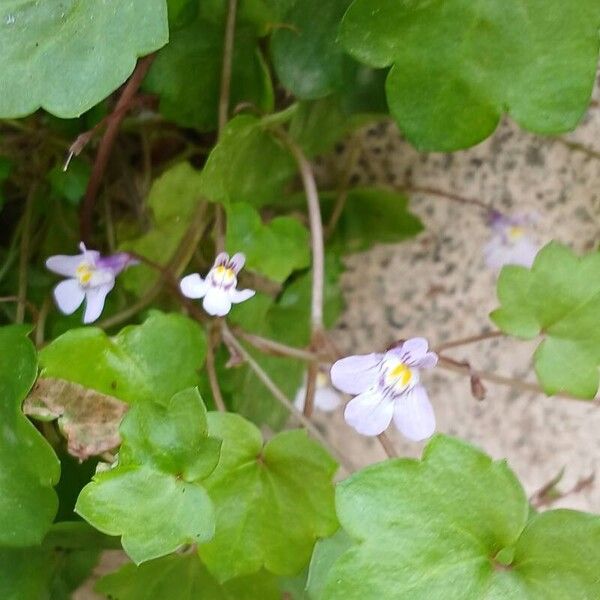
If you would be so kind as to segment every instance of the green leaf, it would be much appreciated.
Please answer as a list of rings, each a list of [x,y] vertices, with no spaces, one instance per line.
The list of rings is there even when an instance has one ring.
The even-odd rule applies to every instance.
[[[338,91],[318,100],[300,102],[298,107],[290,123],[290,134],[310,157],[330,151],[338,140],[351,131],[375,119],[387,114],[387,108],[384,85],[387,72],[383,70],[375,70],[352,62],[345,70],[344,84]]]
[[[202,180],[200,172],[192,168],[188,162],[180,163],[166,171],[154,181],[147,200],[147,205],[151,214],[151,225],[148,231],[136,238],[125,241],[119,245],[121,250],[133,251],[165,267],[173,257],[193,218],[195,212],[202,199],[201,184]],[[126,288],[140,296],[155,284],[159,277],[155,270],[142,264],[122,273],[120,280]]]
[[[263,224],[259,213],[248,203],[236,202],[227,209],[227,223],[226,246],[230,253],[245,252],[248,269],[258,272],[277,282],[284,282],[294,270],[305,268],[310,265],[310,237],[307,229],[297,220],[291,217],[276,217],[267,224]]]
[[[7,326],[0,329],[0,419],[2,423],[0,435],[0,546],[27,546],[39,544],[50,527],[58,508],[58,500],[53,487],[59,479],[60,467],[59,462],[51,447],[21,411],[21,404],[37,377],[37,361],[35,348],[27,336],[29,328],[22,326]]]
[[[408,198],[403,194],[382,188],[356,188],[349,191],[342,213],[337,223],[335,231],[329,243],[342,254],[366,250],[377,243],[396,243],[416,235],[424,229],[419,218],[408,211]],[[331,192],[321,194],[324,221],[327,222],[334,208],[338,194]]]
[[[531,270],[522,267],[508,266],[502,269],[498,282],[498,295],[501,307],[492,313],[491,317],[501,330],[508,334],[527,339],[542,335],[544,339],[534,354],[536,374],[545,392],[550,395],[563,391],[584,398],[592,399],[598,391],[600,359],[600,332],[597,326],[600,312],[600,252],[593,252],[580,258],[565,246],[552,242],[543,248],[537,256]]]
[[[138,566],[127,564],[118,571],[105,576],[96,584],[96,590],[115,600],[156,600],[160,599],[179,600],[266,600],[279,600],[280,597],[273,577],[264,572],[231,580],[220,585],[210,574],[195,554],[167,556]]]
[[[153,559],[174,551],[184,544],[205,542],[213,536],[215,524],[214,508],[206,490],[198,481],[213,470],[218,462],[220,443],[207,437],[206,409],[196,389],[189,389],[174,395],[169,402],[151,407],[147,403],[134,406],[124,420],[121,430],[123,441],[117,466],[108,471],[98,473],[82,491],[76,505],[76,511],[92,525],[106,534],[122,536],[122,545],[127,554],[137,563]]]
[[[325,96],[343,85],[343,77],[344,63],[349,60],[344,54],[343,50],[337,39],[339,26],[343,15],[351,0],[330,0],[324,3],[319,0],[295,0],[283,18],[287,26],[276,29],[272,36],[271,45],[271,54],[275,70],[283,85],[299,98],[311,99]]]
[[[524,128],[540,134],[556,134],[574,129],[585,112],[594,81],[598,54],[598,27],[600,23],[600,8],[596,0],[587,0],[566,4],[560,0],[488,0],[484,2],[465,2],[457,0],[354,0],[344,17],[341,29],[341,43],[357,59],[372,66],[382,67],[393,65],[387,81],[387,94],[390,111],[409,141],[422,150],[450,151],[475,145],[493,132],[505,110]]]
[[[181,390],[197,384],[199,370],[204,363],[206,348],[206,339],[203,331],[197,323],[179,314],[163,314],[154,310],[142,325],[125,327],[114,337],[107,336],[102,330],[91,327],[72,329],[53,341],[40,352],[40,363],[42,367],[42,376],[59,378],[74,382],[127,402],[136,402],[153,399],[164,400]]]
[[[319,540],[316,544],[313,553],[310,563],[308,577],[306,583],[306,594],[309,600],[317,600],[321,597],[327,577],[337,559],[353,545],[352,539],[348,535],[343,529],[339,529],[332,537]]]
[[[76,207],[84,196],[91,171],[89,164],[80,159],[74,158],[70,163],[67,171],[63,170],[62,165],[57,164],[48,172],[47,177],[52,191],[60,198],[66,200],[68,204]]]
[[[364,469],[338,485],[336,500],[337,513],[344,528],[357,543],[336,560],[327,575],[321,600],[378,600],[382,598],[409,597],[415,600],[481,600],[493,598],[539,600],[582,599],[599,597],[600,582],[594,573],[600,554],[600,517],[568,511],[553,511],[531,516],[524,491],[504,461],[496,462],[465,442],[437,435],[427,446],[422,460],[402,459],[390,460]]]
[[[227,413],[209,413],[209,428],[210,434],[224,440],[219,464],[205,484],[216,507],[217,521],[215,537],[208,543],[199,547],[200,555],[211,572],[221,581],[242,575],[256,572],[263,567],[273,573],[281,575],[295,575],[307,564],[317,537],[330,535],[338,527],[334,509],[332,479],[338,465],[319,445],[308,438],[305,431],[297,430],[281,432],[264,445],[260,431],[253,425],[238,415]]]
[[[172,32],[170,43],[159,53],[144,83],[144,88],[160,96],[160,111],[168,119],[184,127],[194,127],[202,131],[216,130],[223,55],[224,23],[216,22],[202,14],[198,18],[185,26]],[[241,103],[250,103],[262,111],[269,112],[273,109],[273,91],[269,72],[258,46],[255,28],[239,19],[236,27],[233,56],[230,102],[232,108]]]
[[[77,117],[92,107],[120,86],[133,71],[137,58],[155,51],[168,41],[167,10],[165,0],[121,0],[117,4],[92,0],[66,0],[60,3],[52,2],[33,3],[28,0],[14,0],[0,8],[0,21],[3,31],[0,41],[0,60],[4,66],[0,75],[0,87],[3,91],[0,100],[0,116],[4,118],[22,117],[35,111],[40,107],[61,118]]]
[[[232,202],[245,202],[257,207],[276,202],[284,195],[284,188],[296,172],[295,162],[283,146],[267,131],[262,126],[260,121],[254,117],[242,115],[232,119],[224,130],[220,140],[211,152],[202,173],[202,190],[209,199],[227,205]]]
[[[0,597],[4,600],[70,600],[73,592],[90,574],[98,559],[100,546],[94,543],[102,536],[97,532],[90,533],[90,527],[82,523],[55,523],[41,545],[19,549],[0,548]]]

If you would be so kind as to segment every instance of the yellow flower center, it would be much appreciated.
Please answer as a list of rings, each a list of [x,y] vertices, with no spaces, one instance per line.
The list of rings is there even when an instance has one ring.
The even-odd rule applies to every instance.
[[[508,236],[511,241],[517,241],[524,236],[525,232],[523,228],[518,226],[513,226],[508,229]]]
[[[220,265],[215,268],[215,274],[220,277],[224,280],[232,280],[235,276],[235,272],[230,268],[228,268],[222,265]]]
[[[84,286],[89,284],[93,275],[93,269],[87,263],[83,263],[78,266],[76,271],[76,275],[79,281],[80,285]]]
[[[399,363],[398,365],[394,367],[390,373],[390,377],[395,380],[399,380],[403,386],[407,385],[410,381],[412,377],[412,371],[408,366],[403,363]]]

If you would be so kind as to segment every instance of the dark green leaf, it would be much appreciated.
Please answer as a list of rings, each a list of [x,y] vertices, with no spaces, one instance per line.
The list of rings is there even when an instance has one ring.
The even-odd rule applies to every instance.
[[[67,171],[63,170],[62,165],[56,165],[47,175],[51,189],[57,196],[67,201],[70,205],[77,206],[84,195],[91,172],[90,166],[82,160],[75,158],[70,163]]]
[[[498,281],[498,296],[502,306],[491,314],[492,320],[506,333],[527,339],[543,335],[544,339],[534,354],[536,372],[545,392],[551,395],[563,390],[579,397],[592,399],[598,391],[600,359],[600,331],[597,325],[600,312],[600,252],[593,252],[580,258],[565,246],[552,242],[543,248],[538,254],[531,270],[516,266],[504,266]]]
[[[317,537],[330,535],[338,527],[333,506],[333,485],[331,480],[338,466],[319,445],[308,438],[305,431],[295,430],[278,434],[264,445],[260,431],[252,424],[235,414],[211,413],[208,418],[210,435],[223,439],[222,453],[218,466],[205,483],[217,512],[216,536],[208,543],[200,546],[200,554],[210,571],[221,581],[256,572],[263,567],[277,575],[296,575],[307,563]]]
[[[27,336],[29,328],[22,326],[9,326],[0,328],[0,417],[2,424],[0,438],[0,544],[6,546],[27,546],[40,543],[48,530],[56,513],[58,502],[53,486],[59,480],[60,466],[58,460],[50,446],[21,411],[22,401],[35,381],[37,373],[37,361],[35,348]]]
[[[226,205],[232,202],[245,202],[257,207],[276,202],[283,196],[284,187],[295,173],[296,169],[293,158],[271,134],[263,128],[259,120],[250,116],[242,115],[231,120],[226,127],[220,140],[211,153],[202,173],[202,190],[209,199]]]
[[[348,192],[342,213],[337,223],[335,231],[329,243],[342,254],[365,250],[377,243],[396,243],[416,235],[424,229],[419,218],[408,211],[408,198],[403,194],[382,188],[355,188]],[[337,193],[323,193],[321,197],[324,218],[327,222],[337,201]]]
[[[130,564],[126,565],[116,572],[103,577],[97,584],[96,589],[116,600],[191,600],[276,600],[280,599],[273,577],[264,572],[231,580],[223,584],[219,584],[206,569],[195,553],[186,555],[172,555],[137,566]]]
[[[341,29],[341,39],[344,46],[354,57],[371,66],[393,66],[387,81],[387,94],[390,111],[409,141],[422,150],[449,151],[474,145],[493,132],[503,112],[507,111],[520,125],[536,133],[555,134],[573,129],[585,112],[595,77],[598,52],[598,27],[600,23],[600,5],[594,0],[566,4],[561,0],[489,0],[485,2],[464,2],[460,0],[354,0],[344,18]]]
[[[102,330],[91,327],[73,329],[53,341],[39,353],[43,377],[54,377],[74,382],[128,402],[158,399],[168,399],[176,392],[196,384],[198,380],[198,371],[204,363],[206,344],[204,332],[197,323],[179,314],[164,314],[154,311],[142,325],[125,327],[114,337],[107,336]]]
[[[328,576],[336,561],[341,555],[353,546],[352,540],[344,530],[340,528],[332,537],[319,540],[315,546],[310,563],[308,577],[306,583],[306,594],[309,600],[319,600],[323,592],[323,588]]]
[[[203,131],[216,130],[221,78],[224,31],[224,24],[213,22],[201,14],[197,19],[185,26],[172,32],[170,43],[159,53],[144,84],[145,89],[160,96],[160,111],[168,119],[184,127],[194,127]],[[238,20],[234,43],[230,105],[234,107],[243,102],[248,102],[267,112],[273,108],[273,91],[269,73],[257,44],[255,28]]]
[[[344,53],[337,39],[339,26],[343,15],[351,0],[330,0],[325,3],[319,0],[296,0],[283,17],[286,27],[277,28],[272,36],[271,51],[274,67],[283,85],[297,97],[309,99],[322,97],[342,86],[345,62],[351,60]]]
[[[226,247],[231,254],[240,251],[245,253],[248,269],[258,272],[275,281],[282,282],[295,270],[307,267],[310,263],[310,239],[308,231],[299,221],[291,217],[278,217],[263,225],[260,214],[249,204],[236,202],[227,209],[227,228]]]
[[[0,60],[4,66],[0,75],[0,116],[7,118],[22,117],[35,111],[40,107],[62,118],[77,117],[103,99],[121,85],[133,71],[137,58],[155,51],[168,41],[167,11],[165,0],[120,0],[117,4],[92,0],[67,0],[60,2],[32,2],[28,0],[15,0],[0,7],[0,23],[3,33],[0,37]]]

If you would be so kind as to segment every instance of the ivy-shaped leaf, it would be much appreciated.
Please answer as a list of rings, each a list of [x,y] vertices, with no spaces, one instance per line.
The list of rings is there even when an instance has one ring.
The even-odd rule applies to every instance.
[[[3,66],[0,76],[0,117],[9,118],[22,117],[35,111],[40,107],[61,118],[74,118],[91,108],[121,85],[133,71],[137,58],[155,51],[168,41],[167,9],[165,0],[124,0],[105,2],[93,0],[64,0],[60,2],[32,2],[28,0],[15,0],[0,7],[0,60]]]
[[[163,404],[146,402],[134,405],[120,426],[123,439],[118,465],[108,471],[98,473],[81,492],[75,510],[92,525],[106,534],[122,536],[123,548],[134,562],[138,563],[162,556],[174,551],[184,544],[205,542],[213,536],[215,524],[214,507],[200,480],[209,475],[219,461],[220,441],[208,437],[205,405],[196,389],[189,389],[174,395],[169,402]]]
[[[159,53],[144,83],[144,88],[160,96],[160,111],[168,119],[184,127],[194,127],[203,131],[210,131],[217,128],[217,114],[220,90],[225,24],[219,20],[213,20],[214,15],[206,15],[207,9],[194,20],[179,29],[172,31],[170,43]],[[269,72],[257,43],[257,35],[252,25],[244,22],[243,15],[238,19],[234,38],[230,103],[232,107],[244,102],[250,103],[262,111],[269,112],[273,107],[273,90]]]
[[[333,504],[333,485],[331,480],[338,466],[319,445],[307,437],[306,432],[297,430],[280,433],[263,445],[262,435],[256,427],[238,415],[227,413],[209,413],[209,434],[224,440],[219,465],[205,482],[208,492],[216,507],[216,535],[210,542],[199,547],[200,555],[211,572],[221,581],[256,572],[263,567],[277,575],[293,575],[298,573],[309,560],[316,538],[329,535],[338,527]]]
[[[73,591],[89,576],[99,557],[101,549],[115,547],[110,545],[110,539],[96,531],[83,522],[63,522],[54,524],[41,545],[16,549],[0,548],[0,597],[4,600],[71,600]]]
[[[390,111],[409,141],[422,150],[449,151],[475,145],[493,132],[503,112],[507,111],[521,126],[536,133],[555,134],[573,129],[585,112],[595,78],[598,49],[598,28],[600,24],[600,7],[595,0],[582,0],[576,3],[566,3],[561,0],[487,0],[483,2],[466,2],[459,0],[354,0],[343,20],[340,36],[344,47],[358,60],[377,67],[393,65],[387,81],[387,94]]]
[[[248,204],[237,201],[227,209],[227,223],[226,246],[231,254],[240,251],[245,253],[248,269],[258,272],[277,282],[284,282],[294,270],[305,268],[310,265],[310,237],[307,229],[297,219],[290,217],[277,217],[263,225],[259,212]]]
[[[286,149],[264,128],[259,119],[251,116],[243,115],[233,118],[224,130],[220,140],[213,149],[202,172],[202,191],[208,199],[227,205],[231,202],[246,202],[256,207],[277,202],[283,195],[284,187],[296,172],[294,160]]]
[[[73,329],[54,340],[40,352],[41,375],[72,381],[127,402],[135,402],[152,399],[167,400],[176,392],[197,384],[199,371],[205,360],[206,342],[204,332],[198,323],[180,314],[164,314],[154,310],[142,325],[127,326],[112,338],[99,329],[91,327]]]
[[[193,218],[195,211],[203,198],[201,188],[201,174],[185,161],[169,169],[153,182],[149,195],[146,201],[150,213],[151,227],[139,237],[122,241],[120,249],[126,251],[133,251],[155,262],[164,266],[172,259]],[[145,265],[141,264],[122,273],[119,280],[128,289],[140,296],[157,282],[159,277],[155,270]]]
[[[221,584],[213,578],[196,554],[173,555],[151,561],[139,566],[127,564],[116,572],[107,575],[98,581],[95,589],[115,600],[143,600],[168,598],[170,600],[213,600],[280,600],[280,595],[274,577],[263,571],[249,576],[237,578]]]
[[[336,249],[342,254],[366,250],[376,243],[396,243],[416,235],[424,229],[419,218],[408,211],[408,198],[403,194],[383,188],[355,188],[348,191],[345,205],[329,243],[331,247]],[[320,194],[322,203],[324,219],[328,219],[334,208],[337,194],[332,192]]]
[[[0,546],[27,546],[39,544],[50,527],[58,508],[58,501],[53,487],[59,479],[60,467],[59,462],[51,447],[21,411],[21,404],[36,379],[37,371],[37,361],[35,348],[27,336],[29,328],[22,326],[0,327],[0,420],[2,424],[0,428]]]
[[[338,91],[318,100],[300,102],[290,124],[290,134],[309,156],[326,153],[331,150],[336,142],[349,132],[375,119],[380,119],[388,113],[385,95],[385,86],[386,70],[375,70],[353,62],[345,69],[343,85]]]
[[[517,266],[504,266],[498,281],[498,295],[501,307],[491,314],[491,318],[505,333],[526,339],[542,335],[544,339],[534,354],[536,373],[545,392],[550,395],[563,391],[584,398],[593,398],[598,391],[599,381],[600,353],[600,252],[593,252],[580,258],[565,246],[552,242],[546,246],[538,253],[531,270]]]
[[[413,600],[481,600],[493,598],[533,600],[597,598],[600,594],[600,581],[597,576],[597,565],[600,558],[600,517],[572,511],[557,510],[539,514],[530,513],[525,493],[505,462],[496,462],[467,443],[444,436],[436,436],[428,445],[421,461],[410,459],[389,460],[359,471],[338,486],[336,498],[337,513],[345,530],[357,543],[339,558],[327,575],[324,590],[318,600],[379,600],[383,598],[409,597]]]
[[[271,51],[274,67],[283,85],[299,98],[310,99],[323,97],[342,86],[344,79],[344,69],[349,60],[338,41],[338,30],[343,14],[352,0],[330,0],[324,3],[319,0],[297,0],[291,3],[283,17],[286,27],[277,28],[272,35]]]

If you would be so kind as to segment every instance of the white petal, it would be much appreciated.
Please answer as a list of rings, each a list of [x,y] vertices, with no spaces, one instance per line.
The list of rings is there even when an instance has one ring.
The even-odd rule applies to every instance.
[[[250,289],[238,290],[233,288],[228,291],[228,295],[231,302],[235,304],[245,301],[254,296],[256,292]]]
[[[297,390],[294,400],[294,404],[297,409],[301,411],[303,410],[306,393],[306,386],[304,385]]]
[[[348,403],[345,409],[344,416],[346,422],[358,432],[364,435],[377,435],[386,430],[391,421],[394,410],[394,401],[389,399],[383,399],[377,388],[372,388],[356,397]]]
[[[73,277],[76,275],[77,269],[85,259],[85,254],[82,254],[73,256],[65,255],[57,255],[49,257],[46,261],[46,267],[53,272],[68,277]]]
[[[529,268],[531,267],[538,252],[540,247],[527,237],[522,237],[514,246],[512,256],[511,264],[520,265]]]
[[[217,288],[210,286],[203,300],[203,306],[206,312],[212,316],[224,316],[230,312],[231,308],[231,302],[226,292],[220,288]]]
[[[428,342],[425,338],[419,337],[408,339],[401,345],[390,350],[385,354],[390,354],[398,358],[402,362],[411,366],[416,365],[426,355],[428,348]]]
[[[54,288],[54,297],[59,310],[63,313],[69,315],[76,311],[83,301],[85,296],[84,292],[76,279],[68,279],[61,282]]]
[[[383,357],[383,354],[375,353],[365,355],[357,355],[346,357],[335,362],[332,367],[330,374],[333,385],[339,390],[349,394],[359,394],[363,392],[373,385],[377,377],[378,372],[377,368]]]
[[[97,320],[101,314],[103,309],[106,297],[114,286],[114,280],[100,286],[89,288],[85,291],[86,305],[83,322],[87,324],[91,323]]]
[[[404,436],[413,441],[420,441],[429,438],[434,433],[436,424],[434,412],[426,391],[422,385],[417,385],[395,400],[394,417],[394,423],[397,428]]]
[[[314,401],[315,407],[325,412],[330,412],[336,410],[341,403],[340,395],[333,389],[328,386],[323,388],[317,388]]]
[[[180,288],[183,295],[189,298],[196,299],[204,297],[206,295],[209,285],[199,274],[195,273],[183,278],[180,283]]]

